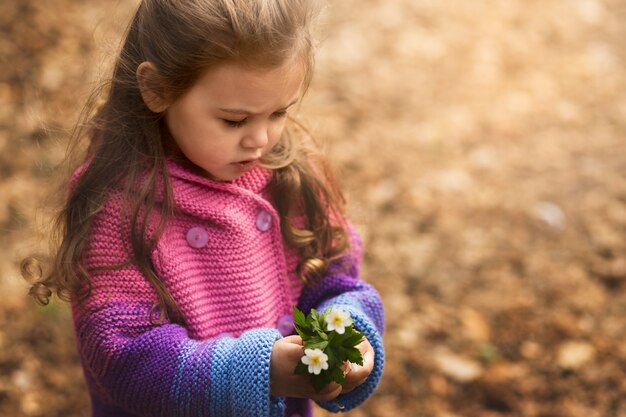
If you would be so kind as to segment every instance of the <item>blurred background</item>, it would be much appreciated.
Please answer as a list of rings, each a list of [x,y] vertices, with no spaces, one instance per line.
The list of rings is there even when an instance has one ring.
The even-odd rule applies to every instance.
[[[387,365],[377,394],[349,416],[592,417],[626,416],[626,0],[332,0],[327,14],[318,59],[318,72],[300,112],[327,146],[341,174],[352,217],[365,239],[364,278],[379,288],[386,306]],[[67,306],[56,302],[42,309],[25,296],[27,289],[17,270],[21,257],[45,248],[51,176],[64,154],[65,140],[88,93],[107,72],[136,1],[106,0],[1,0],[0,5],[0,353],[0,416],[87,416],[88,400],[77,359]]]

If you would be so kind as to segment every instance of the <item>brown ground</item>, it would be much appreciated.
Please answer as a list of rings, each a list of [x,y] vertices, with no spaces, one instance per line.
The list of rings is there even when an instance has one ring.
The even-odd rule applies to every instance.
[[[387,358],[385,376],[376,395],[351,416],[462,416],[595,417],[626,416],[626,0],[334,0],[330,9],[316,78],[302,111],[319,135],[327,139],[348,191],[354,218],[366,241],[365,278],[378,287],[387,307]],[[39,309],[26,299],[16,268],[19,259],[37,247],[48,214],[41,207],[50,188],[48,178],[63,154],[63,139],[88,91],[113,55],[132,2],[108,0],[3,0],[0,4],[0,248],[0,416],[83,416],[88,406],[66,307],[58,304]]]

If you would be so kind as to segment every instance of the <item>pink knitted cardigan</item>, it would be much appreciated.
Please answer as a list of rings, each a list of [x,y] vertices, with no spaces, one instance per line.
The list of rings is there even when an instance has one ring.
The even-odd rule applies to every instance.
[[[360,324],[377,351],[378,373],[382,372],[382,306],[374,289],[358,279],[359,244],[353,246],[351,274],[338,273],[304,298],[302,282],[295,275],[297,255],[283,246],[278,215],[271,204],[267,188],[272,172],[258,168],[232,182],[216,182],[202,177],[173,162],[168,161],[176,212],[150,255],[155,270],[179,306],[185,325],[155,322],[152,309],[157,294],[137,267],[127,262],[131,253],[128,241],[129,221],[123,215],[121,193],[112,193],[94,222],[83,259],[85,266],[91,270],[91,292],[83,306],[73,305],[73,312],[78,345],[92,399],[94,416],[185,415],[265,415],[280,416],[285,413],[285,399],[269,397],[269,358],[273,341],[293,331],[289,319],[294,304],[304,308],[319,307],[334,298],[353,314],[357,328]],[[369,396],[379,379],[379,374],[369,388],[346,399],[350,408]],[[297,415],[310,415],[310,409],[300,401],[286,405]],[[112,270],[111,265],[123,265]]]
[[[180,300],[179,305],[190,335],[193,339],[206,339],[228,331],[236,336],[252,327],[275,327],[277,317],[290,313],[301,291],[302,284],[295,274],[296,254],[292,251],[285,252],[282,242],[279,219],[275,210],[269,202],[267,186],[271,173],[260,168],[230,183],[212,181],[199,176],[172,162],[167,162],[173,185],[174,198],[178,213],[169,224],[151,256],[158,276],[162,279],[175,300]],[[86,258],[88,267],[107,266],[128,259],[129,247],[110,231],[123,230],[128,233],[128,224],[124,224],[119,216],[122,209],[121,193],[111,197],[92,229],[92,236],[99,236],[89,244]],[[147,281],[132,280],[132,287],[118,301],[153,300],[156,294]],[[99,292],[100,285],[110,289],[112,279],[120,286],[128,280],[111,275],[94,281],[94,293],[90,301],[97,304],[105,302],[111,294]],[[201,238],[206,240],[201,247],[194,247],[190,240],[194,232],[202,234]]]

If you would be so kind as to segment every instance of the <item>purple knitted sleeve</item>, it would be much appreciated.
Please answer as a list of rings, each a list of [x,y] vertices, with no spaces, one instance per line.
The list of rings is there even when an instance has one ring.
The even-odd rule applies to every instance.
[[[87,313],[75,305],[75,325],[79,348],[94,406],[93,416],[262,416],[281,416],[284,408],[283,400],[269,396],[269,364],[272,346],[281,336],[275,329],[253,329],[236,338],[224,336],[204,341],[191,340],[182,326],[169,323],[157,325],[150,323],[151,304],[111,301],[97,310]]]

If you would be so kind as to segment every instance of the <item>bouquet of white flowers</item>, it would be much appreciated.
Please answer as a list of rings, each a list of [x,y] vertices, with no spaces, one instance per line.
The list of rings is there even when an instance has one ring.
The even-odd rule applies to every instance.
[[[363,359],[360,351],[355,347],[363,341],[363,333],[355,330],[350,315],[340,308],[331,307],[322,314],[312,309],[309,315],[305,317],[304,313],[294,306],[293,313],[295,328],[303,341],[303,349],[304,355],[294,370],[295,374],[309,374],[311,382],[315,390],[319,392],[329,383],[333,381],[343,385],[345,382],[344,371],[346,364],[354,370],[357,365],[363,366]]]

